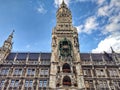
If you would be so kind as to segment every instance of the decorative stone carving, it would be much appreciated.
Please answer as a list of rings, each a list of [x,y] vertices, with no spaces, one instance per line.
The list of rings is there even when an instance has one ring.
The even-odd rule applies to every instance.
[[[54,36],[53,35],[52,41],[52,45],[54,48],[57,44],[57,40],[55,39],[58,39]]]

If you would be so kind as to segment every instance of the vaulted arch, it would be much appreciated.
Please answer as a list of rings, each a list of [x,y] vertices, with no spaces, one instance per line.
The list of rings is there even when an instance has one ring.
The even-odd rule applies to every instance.
[[[63,79],[63,85],[66,86],[71,86],[71,80],[69,76],[65,76]]]
[[[71,72],[70,65],[66,63],[65,63],[62,68],[63,72],[66,73],[70,73]]]

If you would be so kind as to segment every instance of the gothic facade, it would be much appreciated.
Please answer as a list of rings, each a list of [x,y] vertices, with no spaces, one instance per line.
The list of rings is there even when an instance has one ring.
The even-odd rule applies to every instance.
[[[56,25],[53,29],[52,34],[52,49],[51,53],[47,53],[21,52],[11,52],[12,46],[13,31],[8,38],[0,49],[0,90],[120,90],[120,54],[115,52],[111,47],[111,49],[112,53],[80,53],[79,49],[79,45],[78,34],[77,30],[72,24],[72,17],[70,9],[67,6],[63,1],[58,10],[57,11],[57,16],[56,14],[57,21]]]

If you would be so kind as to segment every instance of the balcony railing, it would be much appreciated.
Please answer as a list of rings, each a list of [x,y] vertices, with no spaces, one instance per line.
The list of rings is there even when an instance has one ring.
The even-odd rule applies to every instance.
[[[63,82],[63,85],[67,86],[71,86],[71,82]]]
[[[70,69],[63,69],[63,72],[66,73],[70,73],[71,72]]]

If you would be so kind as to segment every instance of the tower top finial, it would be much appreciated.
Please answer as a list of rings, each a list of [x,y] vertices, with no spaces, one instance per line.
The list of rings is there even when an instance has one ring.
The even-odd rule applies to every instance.
[[[12,34],[11,32],[10,36],[14,36],[13,35],[15,31],[13,28]]]
[[[65,3],[64,0],[62,0],[62,3]]]
[[[66,4],[65,4],[64,0],[62,0],[61,6],[66,6]]]

